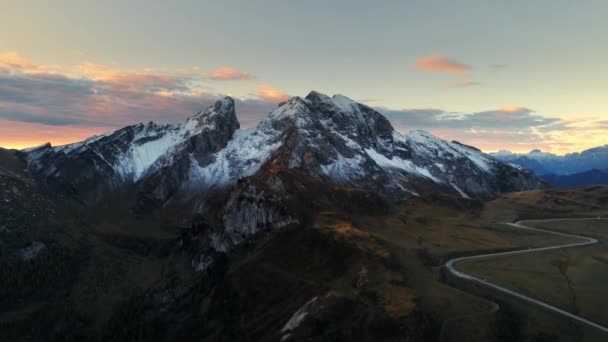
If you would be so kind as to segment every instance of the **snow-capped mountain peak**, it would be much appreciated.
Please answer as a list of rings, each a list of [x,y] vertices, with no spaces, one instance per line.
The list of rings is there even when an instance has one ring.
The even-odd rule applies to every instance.
[[[237,122],[236,117],[234,104],[234,100],[229,97],[224,97],[224,98],[216,102],[205,110],[198,113],[188,118],[185,123],[184,128],[194,134],[200,133],[201,130],[207,128],[215,128],[219,121],[227,120],[230,122]]]
[[[423,131],[413,131],[405,135],[395,131],[389,121],[375,110],[341,95],[329,96],[313,91],[304,98],[293,97],[283,103],[253,129],[240,131],[233,100],[227,97],[189,118],[183,124],[161,125],[152,123],[126,127],[115,132],[88,139],[83,142],[55,148],[47,146],[23,152],[31,168],[42,179],[54,187],[75,189],[94,201],[106,192],[115,190],[125,184],[133,184],[145,193],[145,197],[159,203],[184,193],[204,195],[211,188],[230,187],[242,178],[254,175],[268,163],[287,168],[294,168],[312,176],[345,186],[369,190],[387,197],[399,199],[414,195],[423,195],[431,189],[435,192],[450,192],[463,197],[491,197],[502,191],[519,190],[541,186],[540,182],[523,171],[500,162],[474,148],[455,142],[447,142]]]

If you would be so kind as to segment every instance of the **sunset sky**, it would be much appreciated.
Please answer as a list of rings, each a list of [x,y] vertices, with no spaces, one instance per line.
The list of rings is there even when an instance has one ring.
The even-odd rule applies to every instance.
[[[608,144],[608,1],[342,1],[113,1],[62,1],[2,0],[0,40],[0,147],[21,148],[49,142],[57,146],[135,123],[153,121],[160,123],[180,122],[224,94],[237,98],[237,114],[244,128],[251,127],[288,96],[304,96],[312,89],[331,95],[339,93],[378,109],[401,131],[424,129],[446,139],[454,139],[490,151],[505,149],[522,153],[536,148],[560,154]]]

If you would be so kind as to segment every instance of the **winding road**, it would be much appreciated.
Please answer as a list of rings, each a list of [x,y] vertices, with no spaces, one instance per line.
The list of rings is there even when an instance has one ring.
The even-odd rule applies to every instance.
[[[539,252],[557,249],[584,246],[598,243],[598,240],[594,238],[552,231],[543,229],[528,227],[523,225],[521,220],[515,223],[506,223],[515,228],[538,231],[551,234],[570,237],[580,239],[582,242],[561,245],[537,248],[531,248],[520,250],[505,252],[484,254],[451,259],[444,265],[454,276],[483,285],[513,296],[541,307],[558,313],[607,333],[608,333],[608,327],[599,324],[549,304],[490,282],[459,270],[454,266],[458,262],[468,260],[488,258],[492,257],[510,255]],[[572,219],[527,220],[527,222],[573,221],[584,220],[598,220],[599,218]]]

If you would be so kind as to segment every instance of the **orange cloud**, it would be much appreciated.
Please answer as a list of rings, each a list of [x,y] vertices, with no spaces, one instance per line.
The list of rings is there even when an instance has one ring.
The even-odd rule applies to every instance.
[[[258,97],[265,101],[280,102],[286,101],[289,97],[287,94],[270,85],[262,85],[258,90]]]
[[[505,106],[498,111],[500,111],[504,113],[518,113],[527,110],[527,108],[519,106],[511,105],[507,105]]]
[[[15,52],[0,53],[0,65],[14,68],[24,70],[31,69],[35,69],[36,67],[35,65]]]
[[[464,64],[451,60],[440,54],[434,54],[427,56],[423,57],[415,61],[412,65],[413,68],[419,70],[433,72],[445,73],[459,75],[466,75],[469,71],[470,67]]]
[[[0,146],[10,149],[19,149],[41,145],[50,141],[56,146],[84,140],[89,137],[107,132],[116,129],[112,127],[97,127],[75,126],[64,126],[60,127],[44,125],[45,124],[12,121],[0,119]]]
[[[210,78],[214,80],[249,80],[253,78],[249,73],[237,70],[233,68],[229,67],[223,67],[223,68],[215,70],[210,73]]]
[[[34,63],[15,52],[9,51],[10,52],[0,53],[0,68],[4,67],[10,71],[22,73],[27,74],[32,74],[55,73],[62,71],[61,67],[54,65],[39,65]]]
[[[121,70],[109,68],[105,66],[89,62],[85,62],[76,66],[77,73],[80,77],[84,77],[96,81],[106,82],[114,88],[129,91],[141,91],[150,88],[166,94],[168,89],[178,88],[183,85],[187,76],[183,75],[176,75],[158,72],[154,73],[149,70],[135,71]]]
[[[102,65],[89,62],[84,62],[77,65],[76,68],[77,72],[81,75],[94,80],[101,80],[105,81],[110,80],[116,77],[122,73],[118,70],[109,68]]]
[[[464,88],[479,85],[479,83],[477,82],[472,81],[468,80],[468,81],[455,82],[446,84],[441,88],[446,89],[448,89]]]

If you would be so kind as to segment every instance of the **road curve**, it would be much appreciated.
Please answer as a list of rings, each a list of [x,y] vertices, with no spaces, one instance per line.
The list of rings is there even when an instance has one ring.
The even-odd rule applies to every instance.
[[[608,327],[599,324],[564,310],[542,301],[535,299],[482,279],[456,269],[455,264],[460,261],[487,258],[498,256],[512,255],[545,251],[557,249],[590,245],[598,243],[597,239],[589,237],[563,233],[542,229],[529,227],[522,225],[522,220],[515,223],[506,223],[515,228],[539,231],[550,234],[570,237],[582,240],[581,242],[554,246],[527,249],[505,252],[484,254],[451,259],[444,265],[454,276],[483,285],[513,296],[541,307],[558,313],[607,333],[608,333]],[[557,221],[580,220],[598,220],[598,218],[576,219],[570,219],[529,220],[526,222],[546,222]]]

